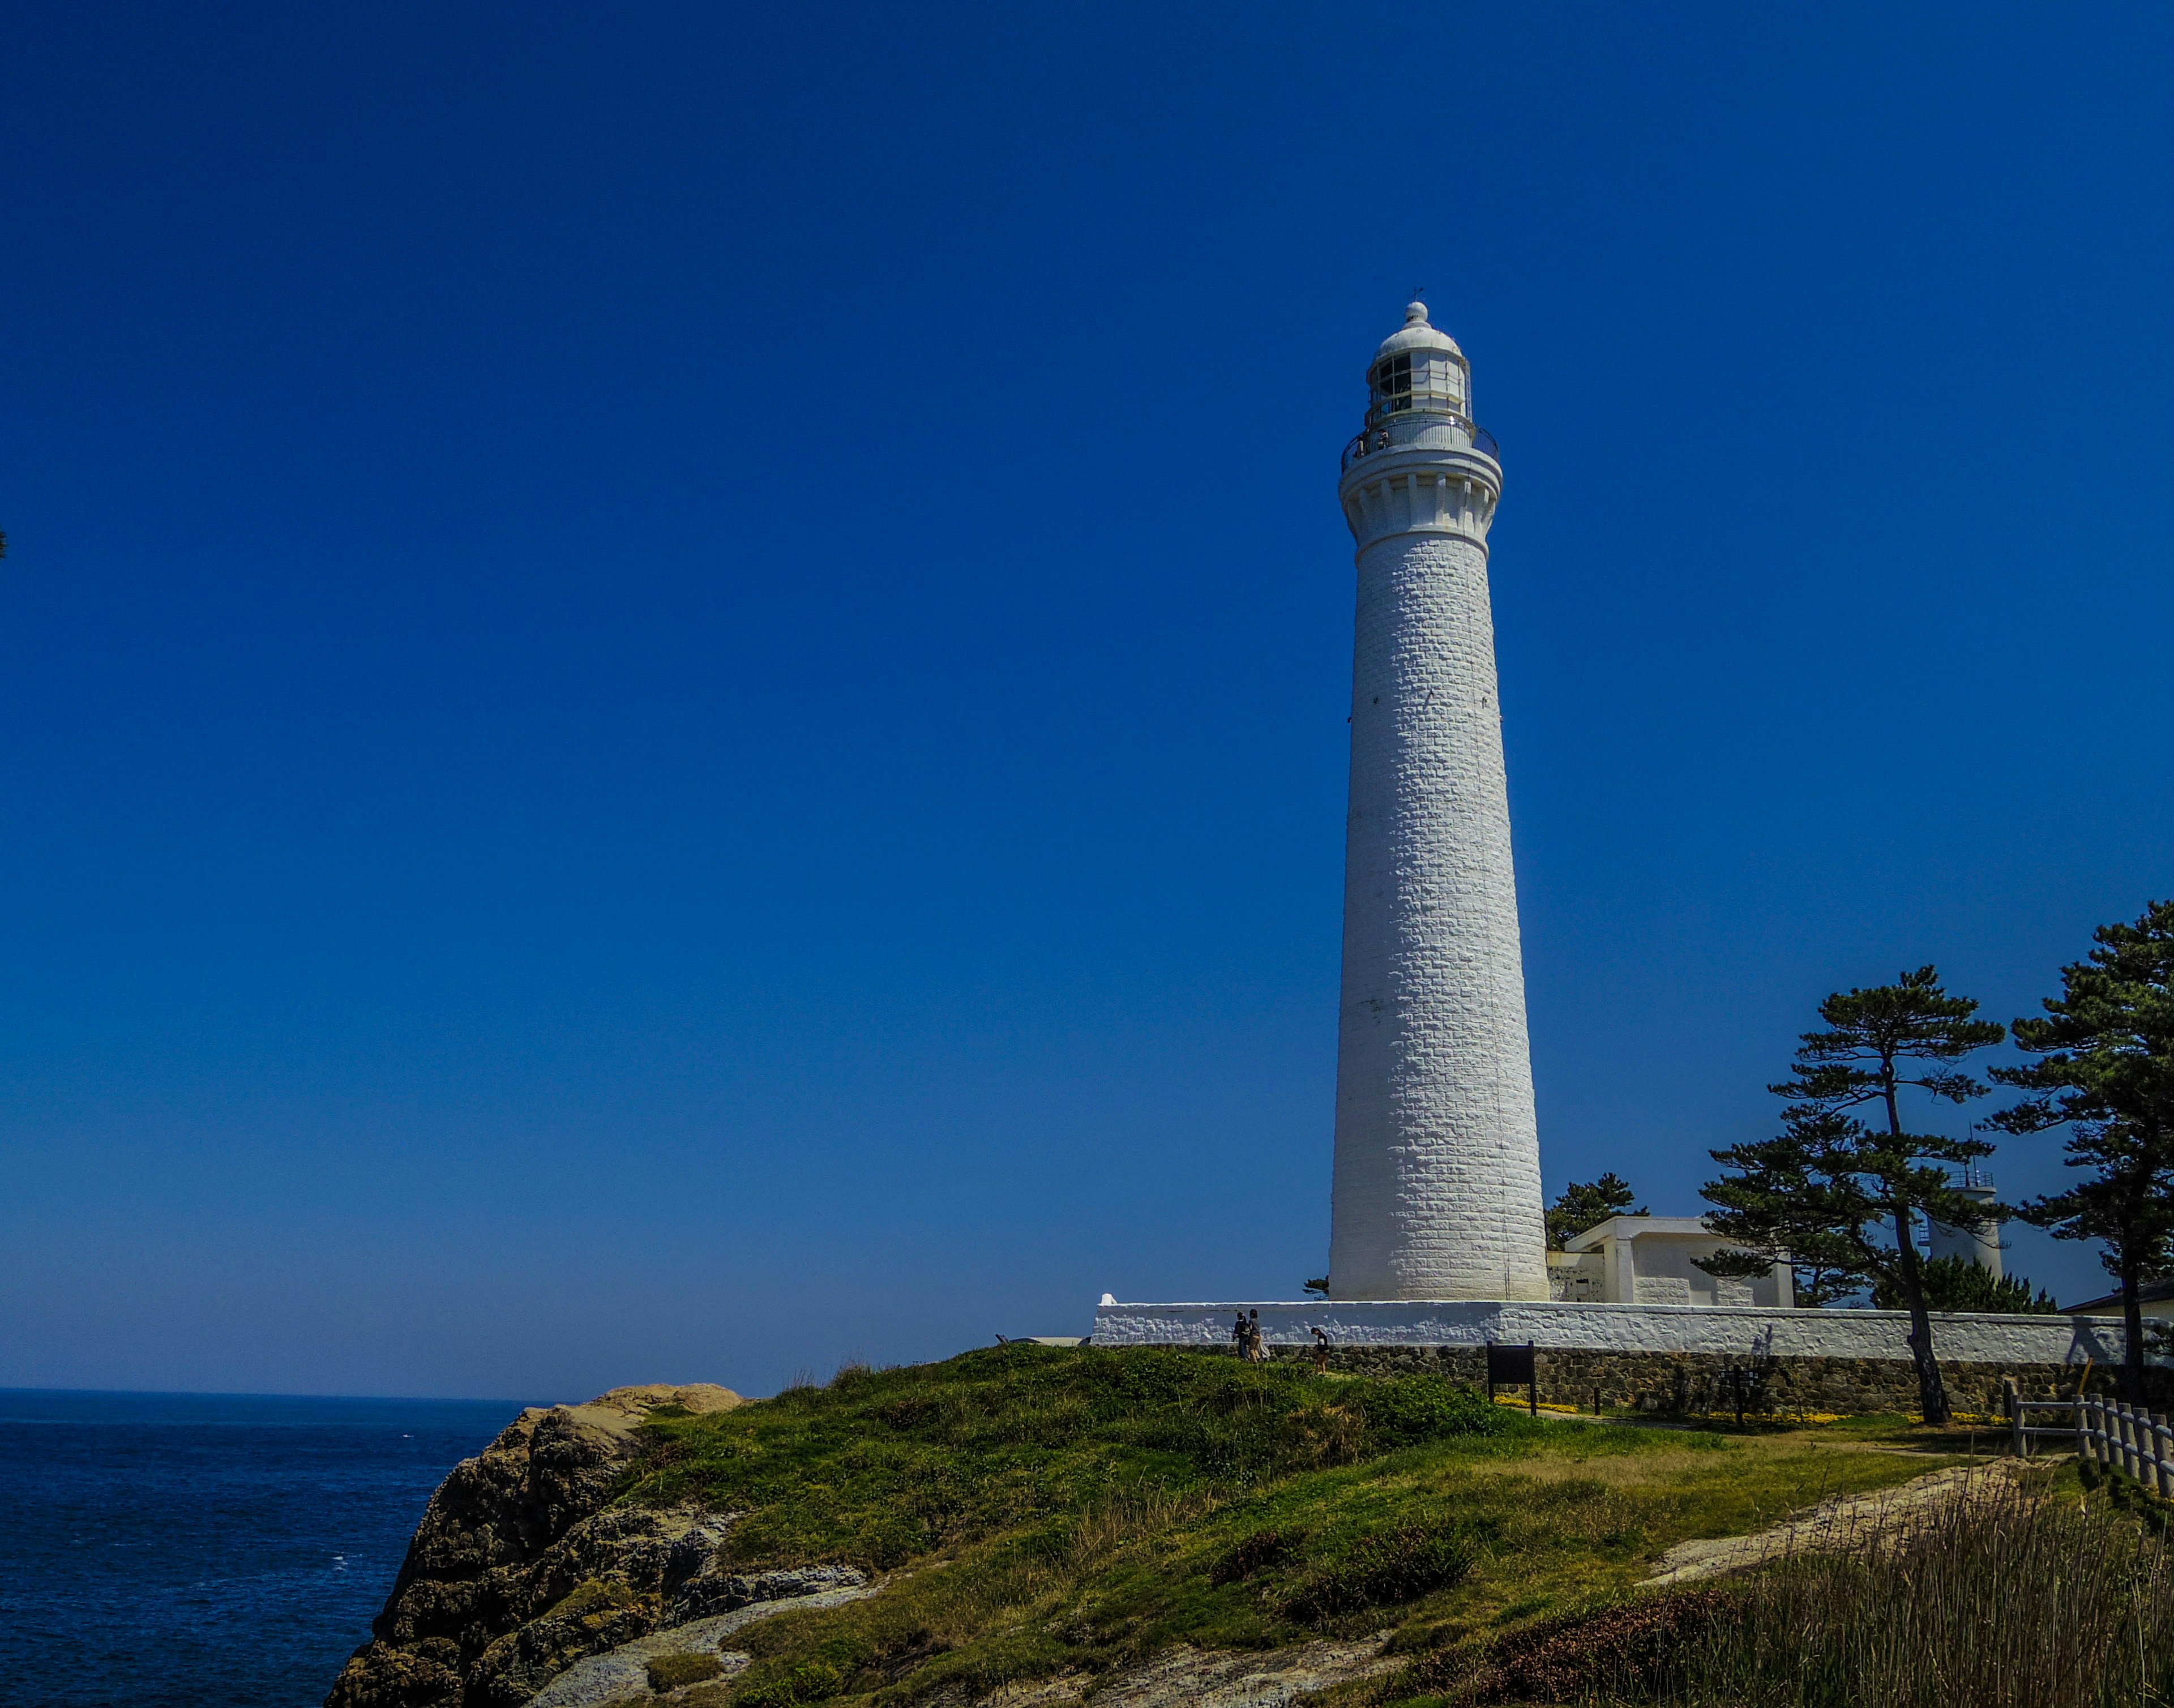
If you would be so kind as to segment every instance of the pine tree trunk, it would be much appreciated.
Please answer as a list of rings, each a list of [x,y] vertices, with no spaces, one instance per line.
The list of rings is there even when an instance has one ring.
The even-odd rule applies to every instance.
[[[2144,1404],[2144,1342],[2139,1269],[2133,1260],[2125,1260],[2121,1278],[2125,1338],[2123,1379],[2123,1398],[2133,1405]]]
[[[1923,1420],[1929,1424],[1944,1425],[1950,1421],[1950,1404],[1941,1373],[1933,1351],[1929,1316],[1923,1300],[1923,1294],[1913,1289],[1912,1306],[1912,1332],[1909,1338],[1916,1365]]]
[[[1914,1220],[1912,1209],[1898,1201],[1890,1204],[1896,1235],[1898,1267],[1912,1319],[1911,1344],[1920,1392],[1921,1413],[1926,1424],[1944,1425],[1951,1421],[1949,1403],[1934,1352],[1932,1332],[1914,1242]],[[1903,1138],[1896,1095],[1897,1084],[1893,1056],[1882,1055],[1881,1078],[1890,1141],[1899,1148]]]
[[[1932,1330],[1915,1247],[1912,1212],[1898,1204],[1895,1208],[1899,1275],[1911,1315],[1912,1329],[1908,1338],[1916,1367],[1923,1419],[1928,1424],[1944,1425],[1950,1421],[1950,1404],[1934,1351]]]

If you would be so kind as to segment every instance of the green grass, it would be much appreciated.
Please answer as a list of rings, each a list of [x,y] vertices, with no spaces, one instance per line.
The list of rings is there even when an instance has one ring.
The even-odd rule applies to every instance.
[[[734,1639],[756,1657],[730,1698],[749,1708],[806,1700],[912,1702],[951,1685],[983,1690],[1018,1678],[1108,1670],[1176,1642],[1252,1650],[1394,1627],[1400,1649],[1479,1651],[1506,1629],[1591,1607],[1623,1592],[1674,1541],[1749,1531],[1831,1493],[1891,1485],[1944,1461],[1890,1451],[1910,1438],[1898,1419],[1845,1439],[1535,1423],[1437,1378],[1316,1377],[1301,1369],[1176,1352],[1009,1347],[905,1370],[843,1372],[828,1388],[801,1388],[727,1413],[659,1417],[625,1498],[657,1505],[690,1501],[746,1514],[731,1534],[733,1564],[749,1569],[831,1560],[890,1575],[879,1596],[846,1607],[759,1622]]]
[[[652,1692],[662,1693],[718,1677],[723,1670],[722,1662],[713,1654],[688,1652],[666,1655],[648,1661],[646,1667],[646,1679]]]

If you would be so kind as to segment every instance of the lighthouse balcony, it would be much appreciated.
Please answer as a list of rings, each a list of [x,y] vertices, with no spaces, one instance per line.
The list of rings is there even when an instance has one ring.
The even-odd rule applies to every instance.
[[[1340,460],[1340,470],[1347,473],[1356,462],[1371,454],[1429,442],[1411,430],[1418,428],[1446,434],[1443,448],[1469,448],[1500,463],[1499,446],[1493,435],[1464,416],[1436,413],[1406,422],[1372,428],[1355,436],[1344,447]]]

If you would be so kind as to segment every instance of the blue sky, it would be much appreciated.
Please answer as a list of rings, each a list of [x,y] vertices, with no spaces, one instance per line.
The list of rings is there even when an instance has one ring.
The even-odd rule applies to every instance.
[[[0,6],[0,1384],[575,1397],[623,1381],[711,1379],[765,1392],[798,1369],[941,1355],[1001,1333],[1082,1332],[1095,1297],[1285,1297],[1325,1259],[1353,585],[1333,480],[1370,354],[1417,284],[1467,351],[1507,470],[1493,571],[1543,1142],[1549,1189],[1613,1166],[1663,1211],[1691,1211],[1710,1149],[1766,1131],[1780,1071],[1822,993],[1931,960],[2001,1019],[2030,1009],[2098,924],[2174,890],[2174,748],[2168,743],[2171,34],[2161,11],[1868,8],[127,7]],[[2010,1262],[2069,1297],[2100,1286],[2090,1254],[2020,1231]],[[2011,1195],[2057,1181],[2055,1144],[2007,1141],[1996,1173]]]

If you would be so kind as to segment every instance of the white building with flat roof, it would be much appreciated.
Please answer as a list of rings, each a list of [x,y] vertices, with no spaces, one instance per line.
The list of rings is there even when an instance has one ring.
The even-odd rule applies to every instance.
[[[1793,1309],[1793,1274],[1787,1264],[1777,1263],[1767,1274],[1754,1278],[1714,1277],[1698,1267],[1695,1260],[1710,1257],[1727,1244],[1706,1229],[1701,1218],[1620,1215],[1566,1240],[1565,1251],[1548,1253],[1551,1299],[1568,1302]]]

